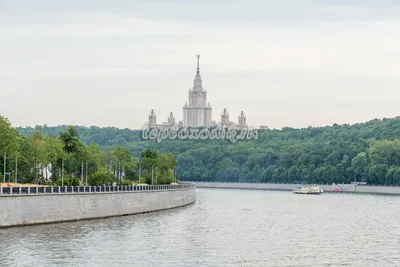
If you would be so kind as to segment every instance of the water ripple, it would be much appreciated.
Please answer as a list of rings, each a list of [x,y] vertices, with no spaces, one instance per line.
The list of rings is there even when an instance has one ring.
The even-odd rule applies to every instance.
[[[400,198],[394,197],[360,195],[326,194],[319,196],[300,196],[284,192],[205,189],[198,189],[198,201],[193,205],[184,208],[161,212],[99,220],[6,229],[0,230],[0,266],[4,267],[47,266],[51,267],[60,266],[110,267],[127,266],[163,266],[167,267],[188,266],[235,266],[239,267],[264,266],[400,266],[400,228],[397,223],[400,216]]]

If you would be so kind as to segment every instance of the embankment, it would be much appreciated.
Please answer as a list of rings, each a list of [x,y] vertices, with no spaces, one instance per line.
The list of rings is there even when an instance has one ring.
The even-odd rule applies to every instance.
[[[17,226],[61,222],[129,215],[163,210],[185,206],[196,202],[196,193],[194,184],[186,184],[177,186],[119,187],[114,188],[96,187],[75,188],[57,187],[42,192],[43,188],[14,188],[6,194],[6,188],[3,188],[0,198],[0,228]]]
[[[298,184],[283,184],[261,183],[230,183],[208,182],[190,182],[195,184],[197,188],[212,188],[235,189],[243,189],[264,190],[287,191],[292,191]],[[352,184],[339,184],[337,185],[318,185],[326,192],[334,192],[335,188],[337,187],[341,190],[340,193],[354,193],[373,194],[396,195],[400,195],[400,186],[359,186],[361,185],[356,186]]]

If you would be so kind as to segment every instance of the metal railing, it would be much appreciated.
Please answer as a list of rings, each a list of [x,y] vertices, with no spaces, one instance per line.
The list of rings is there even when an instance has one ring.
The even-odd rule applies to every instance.
[[[195,188],[195,185],[191,183],[183,183],[176,185],[150,185],[114,186],[50,186],[28,187],[0,187],[0,195],[27,195],[50,194],[67,194],[104,193],[127,192],[137,192],[160,191],[164,191],[186,189]]]

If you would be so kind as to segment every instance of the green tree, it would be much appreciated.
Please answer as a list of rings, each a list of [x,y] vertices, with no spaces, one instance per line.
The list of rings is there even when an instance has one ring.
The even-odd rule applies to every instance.
[[[371,184],[385,184],[386,180],[387,174],[389,167],[387,164],[378,164],[372,165],[374,164],[370,164],[367,168],[366,173],[367,171],[368,178],[368,182]]]
[[[400,117],[388,119],[377,119],[362,123],[303,128],[299,129],[285,127],[281,130],[274,129],[260,131],[257,139],[234,143],[224,140],[164,140],[160,142],[142,139],[140,130],[119,129],[111,127],[104,128],[75,126],[76,133],[72,133],[66,125],[54,127],[44,126],[17,128],[22,134],[29,137],[37,130],[49,135],[58,136],[60,132],[67,132],[77,144],[78,140],[87,145],[95,143],[103,150],[105,156],[98,169],[91,159],[96,158],[91,151],[87,157],[90,174],[102,169],[101,165],[111,173],[117,173],[118,159],[113,150],[118,147],[122,147],[129,151],[134,158],[140,158],[142,181],[151,182],[151,169],[158,182],[171,175],[174,168],[181,179],[211,181],[234,181],[308,183],[328,182],[332,181],[349,183],[353,180],[385,184],[397,184],[397,167],[400,167],[399,145],[400,141]],[[26,151],[24,142],[20,138],[15,146],[20,152],[21,168],[20,173],[30,173],[27,167],[33,165],[33,160],[22,152]],[[70,161],[67,167],[69,173],[79,173],[81,166],[81,155],[76,151],[70,154]],[[168,160],[159,155],[169,152],[176,160],[176,168],[166,167]],[[13,158],[10,153],[7,165],[8,171],[12,171]],[[125,176],[129,178],[136,176],[136,169],[131,174],[127,170]],[[71,138],[66,138],[64,143],[70,143]]]
[[[19,139],[19,135],[17,131],[12,127],[10,121],[6,118],[0,115],[0,154],[1,160],[0,162],[4,164],[4,159],[6,159],[6,172],[12,171],[14,165],[13,160],[18,154],[19,142],[18,144]],[[0,173],[3,174],[3,168],[1,168]],[[3,167],[3,165],[0,166]]]
[[[63,142],[64,146],[64,149],[66,153],[71,154],[78,152],[81,147],[81,142],[79,138],[79,135],[75,127],[71,126],[69,126],[67,131],[65,132],[61,132],[60,134],[60,138]]]
[[[38,148],[39,155],[38,160],[42,167],[48,168],[52,175],[52,182],[55,182],[56,178],[58,177],[61,170],[60,163],[61,160],[66,158],[66,153],[63,148],[63,144],[61,140],[54,136],[46,136]],[[46,180],[50,178],[47,176],[48,172],[45,172]]]
[[[108,183],[112,184],[114,182],[118,182],[117,178],[111,173],[102,171],[103,172],[97,172],[93,174],[88,177],[88,181],[89,185],[96,186],[100,186],[107,185]]]
[[[376,142],[368,151],[370,160],[371,159],[371,164],[387,164],[390,166],[400,166],[400,140],[395,140],[391,141],[387,140],[383,140]]]
[[[153,150],[148,149],[141,153],[142,162],[141,160],[140,166],[144,173],[144,175],[146,182],[150,184],[154,178],[154,170],[157,166],[159,154],[158,152]]]
[[[118,146],[111,152],[115,155],[114,159],[116,164],[116,167],[117,177],[122,178],[122,173],[126,176],[131,179],[135,178],[136,168],[137,170],[138,159],[132,156],[132,154],[125,148]]]
[[[367,156],[365,152],[360,152],[357,156],[352,159],[352,167],[355,173],[356,174],[360,176],[358,177],[365,178],[365,170],[368,164],[368,161]],[[364,179],[363,181],[365,181]]]

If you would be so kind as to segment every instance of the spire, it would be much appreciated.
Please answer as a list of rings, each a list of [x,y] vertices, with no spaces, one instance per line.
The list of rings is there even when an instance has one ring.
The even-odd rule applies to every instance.
[[[199,61],[200,55],[197,55],[197,68],[196,75],[194,80],[194,84],[193,91],[203,91],[202,82],[202,80],[200,74]]]
[[[200,55],[197,55],[197,70],[196,74],[199,75],[200,74],[199,65],[199,61]]]

